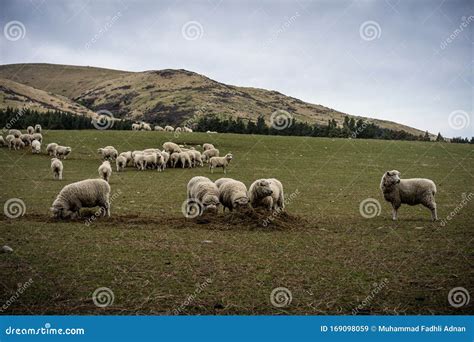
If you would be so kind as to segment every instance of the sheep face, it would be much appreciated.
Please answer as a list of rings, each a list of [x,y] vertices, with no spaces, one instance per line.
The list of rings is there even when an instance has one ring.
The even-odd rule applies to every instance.
[[[396,170],[391,170],[393,171],[387,171],[384,175],[382,179],[382,183],[384,187],[390,187],[396,184],[400,183],[400,172]]]
[[[220,203],[217,197],[218,196],[210,195],[205,195],[202,202],[203,207],[203,211],[208,212],[217,213],[218,211],[218,207]]]
[[[265,197],[270,196],[273,194],[273,190],[271,189],[269,181],[263,180],[259,182],[258,187],[258,192],[261,197]]]
[[[60,206],[54,206],[50,208],[53,218],[58,219],[66,219],[73,218],[73,219],[77,217],[77,214]]]
[[[233,203],[233,207],[237,209],[237,210],[242,209],[244,209],[248,207],[249,203],[249,198],[245,197],[240,197],[242,198],[237,198]]]

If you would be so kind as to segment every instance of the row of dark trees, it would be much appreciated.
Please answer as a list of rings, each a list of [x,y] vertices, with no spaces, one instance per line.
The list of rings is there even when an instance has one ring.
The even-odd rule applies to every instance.
[[[259,116],[255,122],[238,118],[227,117],[223,118],[216,115],[207,115],[199,118],[193,125],[193,130],[202,132],[215,131],[223,133],[252,134],[269,135],[302,136],[371,139],[425,141],[431,140],[428,132],[418,136],[402,131],[398,131],[380,127],[374,124],[362,120],[346,117],[342,126],[338,126],[334,119],[329,120],[327,125],[315,124],[310,124],[289,118],[283,125],[268,126],[263,116]],[[13,128],[22,129],[39,123],[44,129],[73,130],[94,129],[93,121],[89,117],[58,111],[39,112],[35,110],[7,108],[0,110],[0,126],[9,129]],[[111,125],[107,125],[108,129],[121,130],[131,130],[132,120],[117,120]],[[470,139],[458,137],[450,140],[454,143],[474,143],[474,137]],[[446,141],[439,133],[436,141]]]

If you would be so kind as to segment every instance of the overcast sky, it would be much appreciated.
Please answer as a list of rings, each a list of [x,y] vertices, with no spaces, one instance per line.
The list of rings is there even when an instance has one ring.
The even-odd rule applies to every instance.
[[[391,120],[447,136],[474,136],[472,52],[474,17],[474,1],[411,0],[255,1],[204,0],[200,1],[122,1],[0,0],[0,16],[2,32],[0,36],[1,64],[39,62],[95,66],[134,71],[171,68],[180,68],[197,72],[224,83],[276,90],[308,102],[319,104],[352,114]]]

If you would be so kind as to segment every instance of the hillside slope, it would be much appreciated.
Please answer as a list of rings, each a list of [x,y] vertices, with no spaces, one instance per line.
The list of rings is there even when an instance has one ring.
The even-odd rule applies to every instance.
[[[156,71],[130,72],[90,67],[44,64],[16,64],[0,66],[0,77],[5,78],[64,96],[94,111],[107,109],[117,117],[181,125],[186,119],[208,114],[227,115],[254,120],[260,115],[264,115],[268,122],[272,113],[277,110],[286,110],[297,120],[312,123],[327,124],[328,119],[334,119],[341,125],[345,117],[349,115],[321,105],[308,103],[275,91],[246,87],[233,86],[218,82],[196,73],[184,70],[173,70],[169,69]],[[367,118],[381,127],[405,131],[417,135],[424,134],[420,130],[393,122]]]

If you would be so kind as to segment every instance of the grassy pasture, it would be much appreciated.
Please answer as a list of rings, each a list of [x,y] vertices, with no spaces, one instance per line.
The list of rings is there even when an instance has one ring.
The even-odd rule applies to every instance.
[[[438,187],[437,201],[439,219],[445,218],[461,203],[463,196],[474,192],[474,150],[472,145],[387,141],[192,133],[176,137],[169,133],[153,132],[95,131],[49,131],[44,133],[45,144],[55,142],[73,147],[72,155],[65,162],[64,181],[52,181],[48,155],[33,155],[28,151],[10,151],[5,148],[0,149],[0,198],[2,206],[8,199],[19,198],[25,202],[26,212],[21,218],[11,219],[3,215],[0,221],[0,245],[12,246],[14,253],[0,255],[0,308],[30,277],[33,282],[4,312],[10,314],[164,314],[178,311],[182,314],[349,314],[362,303],[360,314],[464,314],[473,312],[473,304],[454,309],[448,302],[448,292],[455,287],[464,287],[474,295],[473,240],[474,202],[470,201],[445,225],[430,222],[429,210],[420,206],[400,208],[398,222],[391,222],[390,207],[383,199],[378,187],[384,170],[399,169],[403,178],[424,177],[433,179]],[[113,145],[120,151],[160,147],[165,140],[192,145],[212,142],[224,154],[230,150],[234,155],[227,176],[241,180],[248,186],[257,178],[276,177],[282,181],[287,197],[293,194],[285,213],[265,228],[261,215],[220,214],[215,218],[186,220],[181,211],[188,179],[196,175],[205,175],[214,180],[223,176],[221,169],[211,175],[207,168],[139,172],[131,168],[122,173],[113,173],[110,184],[114,195],[111,219],[99,219],[86,226],[85,218],[72,222],[58,222],[49,218],[49,208],[55,196],[65,184],[96,176],[100,162],[96,151],[98,147]],[[94,305],[91,294],[99,287],[109,287],[114,294],[114,303],[102,309]],[[276,287],[287,287],[292,293],[292,302],[285,307],[276,307],[270,303],[270,293]],[[370,218],[362,217],[358,205],[367,198],[375,198],[381,205],[380,215]],[[85,211],[84,217],[94,212]]]

